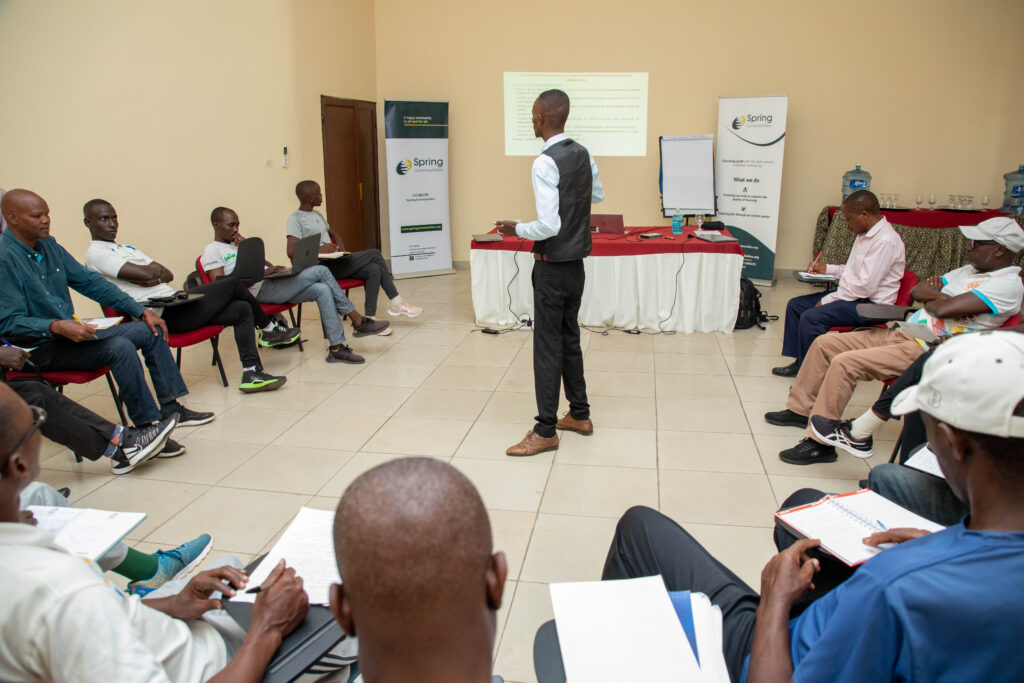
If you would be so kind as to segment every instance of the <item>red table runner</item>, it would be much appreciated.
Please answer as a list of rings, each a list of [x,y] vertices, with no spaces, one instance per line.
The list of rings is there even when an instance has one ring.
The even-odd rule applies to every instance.
[[[884,209],[880,211],[890,223],[912,227],[933,228],[951,228],[963,225],[975,225],[987,219],[1006,215],[997,210],[969,211],[950,211],[938,209],[918,209],[899,211]],[[829,221],[830,225],[838,206],[829,206]]]
[[[726,242],[716,243],[704,241],[694,236],[696,226],[685,226],[683,235],[673,235],[671,227],[666,226],[638,227],[628,228],[626,234],[592,234],[593,247],[591,256],[614,256],[671,253],[700,253],[731,254],[743,256],[744,252],[737,242]],[[534,241],[505,236],[502,241],[488,242],[471,241],[471,249],[530,252]],[[638,234],[657,233],[662,236],[656,238],[640,238]],[[728,235],[728,230],[722,230],[723,234]]]

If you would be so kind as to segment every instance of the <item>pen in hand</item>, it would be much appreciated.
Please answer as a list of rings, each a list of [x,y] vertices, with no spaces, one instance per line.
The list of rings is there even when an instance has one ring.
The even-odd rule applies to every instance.
[[[17,349],[21,347],[17,347],[5,339],[0,338],[0,342],[2,342],[5,346]],[[30,359],[26,358],[24,363],[34,368],[38,367]]]
[[[267,590],[274,584],[268,583],[257,586],[244,590],[243,593],[248,594],[257,594]]]
[[[809,268],[810,272],[813,272],[813,268],[818,262],[823,254],[823,250],[821,250],[817,256],[812,262]]]

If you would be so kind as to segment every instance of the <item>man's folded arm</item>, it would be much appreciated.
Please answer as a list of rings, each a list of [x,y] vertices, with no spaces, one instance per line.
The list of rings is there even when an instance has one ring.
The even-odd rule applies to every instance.
[[[137,318],[141,317],[145,308],[128,296],[120,289],[105,279],[99,274],[86,268],[58,245],[61,252],[63,265],[69,286],[81,294],[104,305]]]

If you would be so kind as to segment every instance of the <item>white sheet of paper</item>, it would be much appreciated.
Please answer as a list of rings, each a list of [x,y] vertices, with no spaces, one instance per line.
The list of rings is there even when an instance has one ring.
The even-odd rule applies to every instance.
[[[926,444],[906,461],[905,465],[944,479],[946,478],[939,466],[936,455]]]
[[[723,643],[723,627],[722,614],[719,607],[711,603],[709,598],[703,593],[690,592],[691,610],[693,617],[701,672],[705,681],[717,683],[729,683],[730,680],[724,656]]]
[[[37,526],[54,533],[56,542],[71,554],[94,560],[102,556],[125,537],[146,518],[146,513],[108,511],[82,508],[42,506],[29,506],[28,510],[32,512],[37,521]]]
[[[334,511],[329,511],[303,507],[251,576],[247,584],[250,588],[261,585],[282,558],[303,580],[304,588],[311,604],[328,605],[330,584],[342,582],[337,567],[333,544]],[[242,593],[233,599],[237,601],[255,602],[257,595]]]
[[[99,329],[106,329],[114,326],[118,324],[123,320],[123,316],[116,316],[118,317],[96,318],[86,318],[81,320],[83,323],[96,326]]]
[[[333,252],[329,253],[318,254],[318,258],[321,260],[330,260],[342,258],[344,256],[351,254],[351,252],[345,251],[341,251],[337,252]]]
[[[838,279],[835,275],[812,273],[804,271],[799,271],[798,275],[805,280],[809,280],[827,282],[838,280]]]
[[[702,674],[660,576],[623,580],[550,584],[549,586],[563,660],[568,681],[584,683],[621,683],[625,681],[642,681],[646,683],[672,683],[702,680]]]

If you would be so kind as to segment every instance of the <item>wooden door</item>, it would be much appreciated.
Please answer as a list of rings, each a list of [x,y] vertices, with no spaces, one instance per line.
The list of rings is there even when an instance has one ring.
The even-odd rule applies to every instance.
[[[327,220],[340,237],[349,251],[373,248],[379,249],[381,244],[378,193],[376,105],[370,102],[321,96],[321,108],[325,175],[324,197],[327,207]]]

